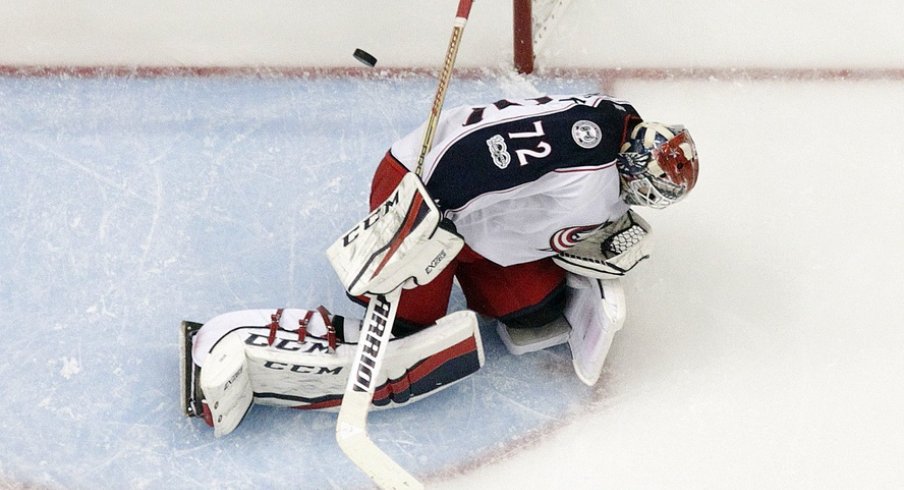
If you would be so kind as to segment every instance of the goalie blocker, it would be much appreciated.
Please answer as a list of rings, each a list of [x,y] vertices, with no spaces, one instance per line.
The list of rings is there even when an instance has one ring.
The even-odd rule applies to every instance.
[[[408,289],[428,283],[450,264],[464,246],[464,240],[452,230],[452,224],[442,220],[441,214],[419,178],[414,173],[407,173],[391,195],[366,218],[354,227],[327,249],[327,256],[347,292],[353,296],[386,294],[400,287]]]
[[[203,324],[183,322],[183,410],[187,416],[202,416],[218,437],[231,433],[254,404],[279,406],[308,410],[338,410],[356,351],[361,322],[331,315],[322,307],[316,310],[292,309],[235,311],[218,316]],[[443,317],[433,326],[411,335],[390,340],[383,367],[377,375],[373,406],[379,410],[408,404],[438,392],[476,372],[484,364],[484,355],[475,313],[469,311],[460,311]]]

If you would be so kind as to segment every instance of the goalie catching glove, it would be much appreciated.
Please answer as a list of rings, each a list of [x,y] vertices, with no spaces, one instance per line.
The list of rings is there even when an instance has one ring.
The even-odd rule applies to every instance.
[[[581,276],[603,279],[611,279],[623,276],[641,261],[649,257],[652,249],[650,225],[633,210],[628,210],[623,216],[614,222],[606,223],[588,237],[553,257],[553,261],[565,270]]]
[[[463,247],[464,240],[453,231],[451,223],[442,221],[439,211],[416,174],[408,173],[401,181],[391,195],[366,218],[346,233],[327,250],[327,255],[348,293],[354,296],[387,294],[401,286],[407,289],[428,283],[450,264]]]
[[[204,324],[183,322],[183,410],[187,416],[200,416],[215,429],[215,436],[226,435],[234,430],[254,404],[271,405],[303,409],[339,410],[356,350],[361,322],[331,315],[322,307],[315,310],[292,309],[235,311],[218,316]],[[439,319],[435,325],[408,336],[391,340],[381,369],[377,375],[373,405],[377,408],[391,408],[410,403],[440,391],[476,372],[484,364],[484,355],[475,313],[461,310]]]

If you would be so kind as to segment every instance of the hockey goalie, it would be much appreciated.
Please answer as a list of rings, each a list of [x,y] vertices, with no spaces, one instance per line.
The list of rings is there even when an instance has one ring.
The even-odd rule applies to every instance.
[[[337,240],[326,253],[351,298],[368,306],[368,314],[378,314],[391,333],[381,369],[373,369],[374,408],[389,408],[414,402],[446,388],[477,372],[485,362],[476,314],[496,320],[498,336],[513,355],[523,355],[560,344],[568,344],[576,377],[590,386],[597,382],[614,335],[625,321],[625,299],[620,279],[650,255],[650,226],[632,207],[664,208],[682,199],[696,184],[699,163],[694,143],[685,127],[643,121],[630,103],[595,94],[498,101],[484,106],[449,108],[438,120],[435,143],[424,159],[421,177],[415,176],[423,126],[393,144],[376,170],[371,189],[371,214]],[[341,404],[359,342],[374,342],[371,333],[362,331],[362,320],[343,318],[322,308],[251,310],[222,314],[203,324],[183,323],[184,374],[183,403],[187,416],[203,416],[219,436],[233,431],[254,403],[306,409],[334,409]],[[469,309],[446,314],[453,282],[459,283]],[[381,304],[393,292],[402,291],[398,300]]]
[[[682,200],[695,187],[699,168],[696,146],[686,127],[643,120],[630,102],[598,94],[569,94],[520,99],[505,99],[482,105],[466,105],[445,110],[437,126],[433,149],[424,157],[421,175],[428,195],[466,243],[451,263],[428,284],[404,292],[399,302],[395,330],[400,336],[429,327],[446,312],[454,281],[459,285],[470,309],[496,321],[497,333],[512,354],[519,355],[565,343],[571,347],[574,370],[580,380],[591,385],[597,382],[613,336],[624,323],[626,310],[621,279],[651,254],[651,227],[633,208],[662,209]],[[375,208],[390,195],[399,181],[418,168],[420,143],[429,121],[393,144],[376,170],[371,187],[371,208]]]

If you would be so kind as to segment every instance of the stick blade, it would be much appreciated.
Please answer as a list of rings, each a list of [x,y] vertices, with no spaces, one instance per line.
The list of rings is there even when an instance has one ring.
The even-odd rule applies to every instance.
[[[336,439],[340,447],[347,457],[382,489],[423,489],[424,487],[420,482],[381,450],[375,444],[368,436],[366,430],[366,418],[371,399],[370,394],[365,392],[354,392],[344,396],[336,428]]]

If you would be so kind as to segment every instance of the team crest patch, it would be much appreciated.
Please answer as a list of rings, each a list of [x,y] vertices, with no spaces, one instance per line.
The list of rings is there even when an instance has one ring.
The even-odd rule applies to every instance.
[[[602,134],[600,127],[594,122],[587,120],[580,120],[573,125],[571,130],[574,142],[583,148],[590,149],[598,146],[601,140]]]

